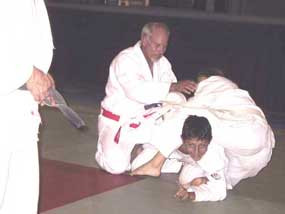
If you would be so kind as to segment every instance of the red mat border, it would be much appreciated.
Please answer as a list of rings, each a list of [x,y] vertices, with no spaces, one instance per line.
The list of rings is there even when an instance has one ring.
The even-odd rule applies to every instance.
[[[41,159],[40,162],[40,188],[39,211],[42,212],[62,206],[82,199],[88,197],[112,190],[116,188],[136,182],[142,179],[138,177],[133,177],[126,174],[118,175],[113,175],[106,172],[100,169],[93,167],[88,167],[76,164],[69,163],[55,160]]]

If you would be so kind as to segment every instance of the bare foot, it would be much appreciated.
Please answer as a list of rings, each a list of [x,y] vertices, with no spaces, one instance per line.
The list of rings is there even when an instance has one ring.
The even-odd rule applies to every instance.
[[[166,159],[160,152],[156,152],[158,153],[148,162],[134,170],[129,174],[133,176],[136,175],[144,175],[156,177],[160,176],[161,172],[161,169]]]
[[[160,173],[160,168],[153,167],[151,163],[147,163],[143,165],[134,170],[130,173],[131,176],[140,175],[145,175],[155,177],[159,177],[161,172]]]

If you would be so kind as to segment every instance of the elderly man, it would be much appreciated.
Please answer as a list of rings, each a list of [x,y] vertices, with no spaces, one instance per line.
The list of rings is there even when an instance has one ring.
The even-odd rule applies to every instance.
[[[144,26],[141,33],[141,40],[136,43],[135,46],[128,48],[122,51],[115,57],[110,66],[109,72],[109,76],[105,91],[106,95],[101,104],[101,113],[98,119],[99,138],[95,157],[100,167],[113,174],[120,174],[130,169],[131,152],[136,144],[145,143],[144,141],[137,141],[135,137],[131,140],[123,126],[126,123],[136,117],[146,117],[150,115],[151,107],[156,107],[157,103],[166,98],[170,92],[179,92],[187,94],[191,94],[196,88],[196,84],[190,80],[186,80],[178,82],[172,70],[171,65],[164,55],[167,48],[170,31],[164,23],[152,22]],[[139,125],[132,123],[129,128],[135,129]]]
[[[224,185],[219,186],[222,189],[210,189],[211,185],[200,188],[190,188],[189,191],[194,191],[198,196],[197,198],[189,197],[190,199],[199,201],[208,200],[220,200],[224,198],[225,189],[231,189],[243,179],[254,176],[267,165],[271,158],[272,152],[275,142],[273,133],[262,111],[254,102],[247,92],[238,88],[236,84],[224,77],[217,75],[209,75],[205,72],[199,76],[199,83],[195,95],[182,105],[170,104],[170,109],[174,109],[171,115],[163,115],[166,119],[164,123],[158,125],[154,125],[153,130],[155,130],[150,142],[153,147],[144,149],[132,163],[133,175],[144,175],[159,176],[165,169],[169,160],[166,158],[175,159],[185,163],[185,156],[176,150],[182,145],[183,141],[181,137],[182,128],[186,118],[190,115],[194,115],[207,118],[212,128],[212,133],[213,137],[210,145],[223,148],[223,152],[206,153],[204,158],[198,164],[206,175],[212,175],[216,166],[225,173]],[[186,163],[188,169],[184,167],[180,180],[184,184],[192,180],[195,173],[192,166]],[[176,197],[184,199],[181,192]],[[214,191],[223,195],[213,195]],[[218,174],[216,178],[224,177]],[[185,153],[189,155],[193,158],[189,152]],[[210,161],[212,160],[221,160],[219,161]],[[209,191],[205,193],[208,187]],[[187,197],[191,195],[186,194]]]
[[[1,1],[0,14],[0,25],[1,29],[0,42],[0,70],[1,74],[0,83],[0,115],[1,121],[0,128],[1,132],[0,149],[0,214],[20,213],[37,214],[39,191],[39,170],[38,149],[37,145],[39,126],[41,119],[38,110],[38,104],[41,104],[45,98],[49,97],[49,89],[54,87],[54,82],[51,76],[47,73],[49,69],[53,53],[53,47],[52,36],[47,11],[43,0],[11,0],[7,1]],[[25,88],[28,90],[19,90]]]

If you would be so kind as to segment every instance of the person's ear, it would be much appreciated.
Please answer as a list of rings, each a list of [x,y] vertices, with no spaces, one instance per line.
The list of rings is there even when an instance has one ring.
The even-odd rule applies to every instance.
[[[142,47],[145,47],[147,42],[147,36],[145,35],[144,34],[141,38],[141,43]]]

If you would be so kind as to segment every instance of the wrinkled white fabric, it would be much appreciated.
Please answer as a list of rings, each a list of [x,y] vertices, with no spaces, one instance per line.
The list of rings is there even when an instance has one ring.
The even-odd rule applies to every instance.
[[[155,125],[155,131],[152,135],[150,143],[166,157],[170,158],[174,151],[180,146],[182,142],[180,138],[184,121],[190,115],[194,115],[206,117],[209,121],[212,127],[212,132],[213,138],[210,146],[223,147],[223,152],[212,155],[208,152],[198,165],[203,172],[207,174],[212,173],[226,173],[221,177],[225,177],[226,184],[222,184],[219,180],[219,185],[204,185],[200,188],[196,187],[191,189],[197,194],[196,201],[213,200],[222,200],[225,196],[225,187],[230,189],[236,185],[240,180],[254,176],[267,165],[271,158],[272,152],[275,142],[273,133],[262,111],[254,102],[247,91],[239,89],[236,84],[225,78],[217,76],[213,76],[201,82],[200,82],[194,96],[183,104],[168,104],[161,109],[168,108],[173,110],[168,114],[165,115],[166,120],[160,125]],[[135,168],[143,164],[149,160],[144,160],[138,156],[138,161],[134,160]],[[217,165],[225,165],[221,168],[218,168],[216,172],[212,169]],[[191,181],[192,175],[188,178],[182,178]],[[180,176],[186,176],[186,173]]]
[[[52,59],[53,51],[53,45],[50,26],[45,6],[43,0],[11,0],[7,1],[1,1],[0,14],[0,24],[1,28],[0,43],[0,56],[1,60],[0,67],[1,76],[0,83],[0,95],[9,93],[15,90],[24,84],[28,80],[32,73],[33,67],[34,66],[38,68],[44,72],[48,71]]]
[[[186,105],[193,107],[199,107],[204,109],[189,110],[189,114],[194,114],[208,118],[213,130],[213,138],[212,142],[220,145],[225,149],[225,153],[228,158],[229,162],[227,174],[227,181],[229,186],[234,186],[242,179],[254,176],[263,168],[267,165],[271,158],[272,150],[275,144],[275,140],[273,132],[262,111],[255,103],[247,92],[238,88],[232,82],[225,78],[216,76],[213,76],[201,82],[198,87],[194,97],[189,100]]]
[[[110,65],[108,81],[105,89],[106,95],[101,104],[102,107],[124,117],[133,117],[137,116],[137,113],[143,111],[143,105],[157,102],[166,98],[168,94],[171,83],[177,81],[169,62],[164,56],[153,64],[153,77],[148,64],[140,47],[140,42],[137,42],[134,46],[121,51],[114,59]]]
[[[133,46],[122,51],[115,57],[110,66],[108,81],[106,85],[106,95],[101,103],[101,107],[121,117],[119,122],[115,121],[111,119],[107,118],[100,114],[98,120],[98,129],[99,137],[95,157],[99,165],[104,169],[111,173],[118,174],[130,169],[130,154],[133,148],[136,143],[145,143],[145,138],[143,130],[138,133],[137,140],[130,135],[135,136],[128,132],[133,130],[127,126],[130,122],[136,122],[140,118],[144,119],[143,115],[152,113],[144,110],[144,105],[159,102],[167,97],[171,83],[177,81],[169,62],[164,56],[154,63],[153,68],[153,77],[148,64],[141,50],[139,41]],[[120,128],[120,139],[119,143],[115,143],[114,138]]]
[[[0,26],[1,30],[0,39],[0,72],[1,76],[0,81],[0,116],[1,120],[0,127],[1,132],[0,149],[0,214],[15,213],[22,213],[37,214],[39,190],[39,174],[37,140],[38,142],[38,130],[41,119],[38,110],[38,105],[34,100],[29,91],[16,90],[27,82],[32,73],[34,66],[47,73],[52,59],[53,49],[52,37],[49,22],[45,5],[43,0],[11,0],[7,1],[1,0],[0,15]]]

